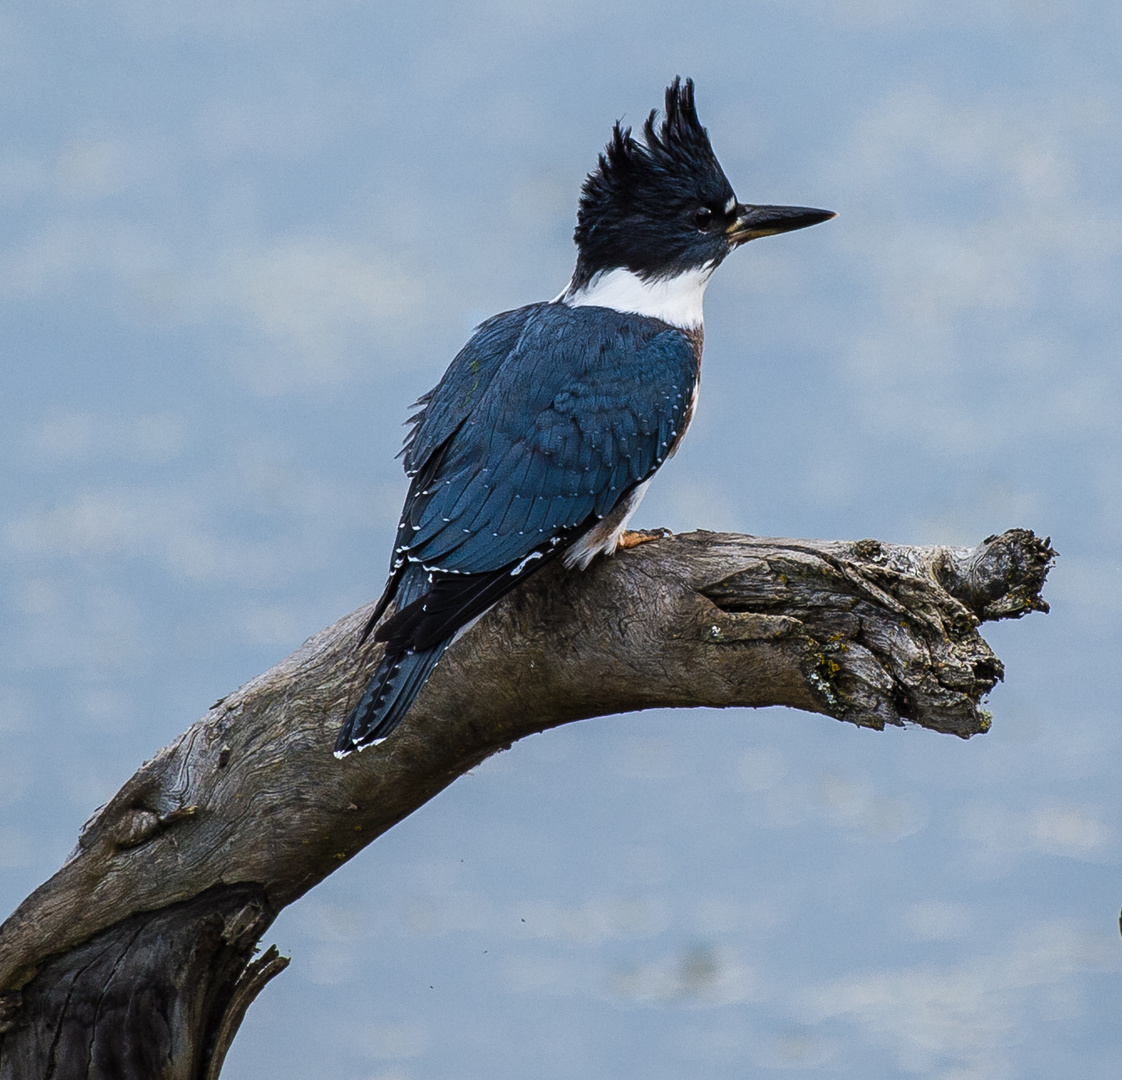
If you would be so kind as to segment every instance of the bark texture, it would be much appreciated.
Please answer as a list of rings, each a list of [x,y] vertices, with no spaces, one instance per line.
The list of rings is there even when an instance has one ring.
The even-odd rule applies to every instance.
[[[550,566],[501,603],[449,651],[402,726],[385,744],[338,762],[331,752],[338,726],[376,663],[381,646],[355,644],[371,608],[360,609],[313,637],[287,659],[232,694],[141,768],[84,826],[73,856],[0,926],[0,1080],[95,1077],[213,1080],[252,997],[287,963],[272,950],[253,962],[253,948],[278,912],[471,767],[526,735],[581,718],[654,707],[787,705],[876,729],[907,722],[966,738],[990,727],[980,701],[1002,675],[1002,665],[978,633],[979,622],[1048,610],[1039,593],[1055,553],[1029,531],[1017,529],[989,538],[975,548],[911,547],[874,542],[791,541],[699,532],[643,544],[576,574]]]

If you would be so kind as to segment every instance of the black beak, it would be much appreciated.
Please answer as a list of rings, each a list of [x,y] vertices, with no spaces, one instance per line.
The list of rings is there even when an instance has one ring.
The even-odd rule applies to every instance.
[[[805,228],[825,221],[837,215],[831,211],[802,207],[772,206],[753,206],[740,204],[738,208],[737,218],[729,227],[726,234],[732,244],[737,245],[757,238]]]

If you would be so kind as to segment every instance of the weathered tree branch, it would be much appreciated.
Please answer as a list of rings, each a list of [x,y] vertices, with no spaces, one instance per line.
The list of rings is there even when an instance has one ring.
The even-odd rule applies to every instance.
[[[330,754],[338,724],[377,660],[377,645],[354,646],[370,608],[360,609],[310,639],[286,660],[216,704],[200,721],[144,765],[86,825],[71,859],[0,927],[0,1078],[113,1076],[213,1079],[251,999],[286,963],[272,951],[250,964],[253,947],[281,909],[477,763],[528,734],[581,718],[653,707],[787,705],[874,728],[906,721],[966,738],[989,728],[980,701],[1002,675],[1002,665],[977,632],[979,622],[1048,610],[1039,593],[1055,552],[1027,530],[1012,530],[970,549],[768,539],[702,532],[650,542],[577,574],[549,567],[507,599],[450,651],[398,732],[380,747],[338,762]]]

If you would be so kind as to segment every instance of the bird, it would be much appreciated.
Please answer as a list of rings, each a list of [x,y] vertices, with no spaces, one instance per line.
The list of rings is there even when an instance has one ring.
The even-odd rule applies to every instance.
[[[574,239],[578,254],[570,282],[556,298],[498,314],[480,324],[434,388],[418,400],[401,454],[409,485],[394,544],[387,584],[362,633],[385,645],[384,655],[338,733],[336,757],[383,742],[399,725],[449,645],[507,593],[558,558],[571,570],[584,570],[597,556],[613,554],[654,474],[678,448],[696,409],[703,338],[703,296],[711,275],[731,252],[750,240],[812,226],[835,216],[832,211],[801,207],[740,203],[697,115],[694,82],[677,76],[666,90],[662,118],[652,109],[638,136],[620,120],[581,189]]]

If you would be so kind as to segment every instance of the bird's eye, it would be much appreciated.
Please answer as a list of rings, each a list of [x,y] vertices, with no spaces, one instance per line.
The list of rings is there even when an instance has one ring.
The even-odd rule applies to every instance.
[[[710,224],[713,217],[713,213],[709,207],[702,206],[696,212],[694,216],[694,220],[697,227],[703,229],[707,228]]]

